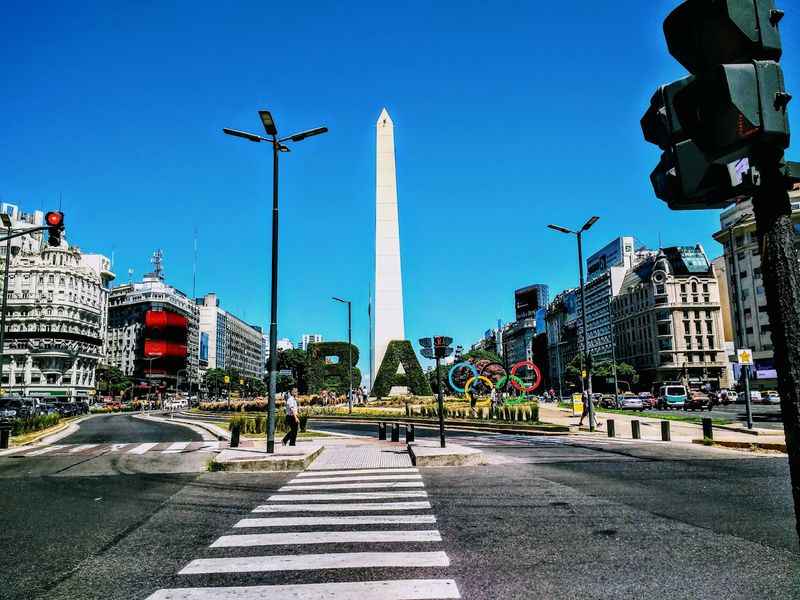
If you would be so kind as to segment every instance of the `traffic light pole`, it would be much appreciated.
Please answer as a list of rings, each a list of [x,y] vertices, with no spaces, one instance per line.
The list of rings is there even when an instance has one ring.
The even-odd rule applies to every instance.
[[[778,389],[780,396],[796,519],[797,532],[800,536],[800,266],[794,243],[794,229],[791,217],[791,204],[788,193],[786,175],[781,172],[779,160],[770,157],[756,164],[760,172],[761,183],[752,199],[763,265],[767,267],[762,272],[772,333],[775,365],[778,373]]]
[[[275,444],[276,388],[278,363],[277,342],[277,314],[278,258],[278,247],[279,217],[278,202],[279,146],[277,136],[272,135],[273,157],[273,195],[272,228],[271,285],[271,302],[269,342],[270,361],[267,417],[268,423],[267,430],[266,453],[274,453]]]
[[[444,424],[443,388],[443,383],[440,368],[440,359],[437,355],[435,361],[436,361],[437,387],[437,398],[439,422],[440,438],[440,444],[441,448],[445,448],[446,444]]]

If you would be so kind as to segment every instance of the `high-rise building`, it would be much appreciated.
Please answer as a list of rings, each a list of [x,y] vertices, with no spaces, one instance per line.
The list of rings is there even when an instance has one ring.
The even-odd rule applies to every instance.
[[[248,324],[231,313],[220,308],[220,302],[216,294],[210,293],[196,300],[198,311],[200,336],[208,335],[208,347],[207,368],[234,370],[244,377],[263,378],[262,346],[263,334],[260,327]]]
[[[729,385],[718,284],[702,246],[672,247],[660,249],[656,255],[646,259],[627,272],[618,294],[612,301],[613,321],[617,360],[632,365],[639,374],[639,385],[646,388],[670,381],[682,381],[686,384],[710,383],[714,386],[725,387]]]
[[[515,315],[517,320],[534,317],[539,309],[546,308],[549,302],[549,286],[542,284],[534,284],[515,291]]]
[[[143,282],[132,282],[112,289],[109,300],[108,362],[133,378],[137,386],[144,388],[157,385],[162,392],[179,387],[188,392],[199,380],[200,346],[198,306],[181,291],[165,282],[161,266],[161,256],[158,251],[154,256],[155,271],[144,276]]]
[[[114,278],[109,259],[100,255],[82,254],[77,247],[70,247],[64,237],[59,247],[49,247],[40,232],[12,239],[11,250],[4,355],[8,360],[2,371],[3,388],[6,392],[35,397],[47,397],[87,401],[94,392],[96,365],[103,359],[106,336],[106,318],[110,283]],[[43,213],[24,214],[13,205],[3,204],[2,211],[11,216],[14,230],[43,224]],[[2,257],[5,262],[5,244],[1,244]]]
[[[558,293],[548,307],[546,313],[546,324],[549,379],[554,389],[564,392],[563,383],[563,375],[567,365],[579,354],[578,331],[578,298],[577,287]]]
[[[774,351],[762,274],[761,253],[756,232],[756,227],[751,200],[745,200],[734,205],[720,214],[721,229],[712,236],[723,246],[735,348],[751,349],[755,365],[751,368],[752,384],[755,389],[774,389],[777,384],[777,374],[774,364]],[[795,235],[795,247],[800,249],[800,187],[796,187],[790,194]],[[739,364],[733,364],[734,375],[738,378],[740,371]]]
[[[314,343],[319,343],[323,342],[323,336],[319,334],[303,334],[300,339],[297,346],[300,349],[304,351],[308,349],[308,345]]]

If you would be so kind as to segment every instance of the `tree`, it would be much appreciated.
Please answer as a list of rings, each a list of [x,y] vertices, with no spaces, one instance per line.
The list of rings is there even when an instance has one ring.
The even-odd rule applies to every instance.
[[[224,379],[226,374],[224,369],[214,368],[206,370],[203,379],[205,386],[209,394],[219,395],[221,391],[225,388],[225,384]]]
[[[452,393],[448,381],[448,376],[451,365],[439,365],[439,375],[443,384],[443,389],[445,394]],[[439,380],[437,377],[437,371],[435,367],[426,372],[429,383],[434,394],[438,394],[438,384]]]
[[[290,349],[278,354],[278,370],[290,370],[296,386],[300,394],[304,394],[308,392],[308,357],[307,352],[301,349]]]
[[[278,375],[276,382],[276,392],[286,392],[297,386],[296,381],[293,376],[283,375]]]
[[[481,349],[473,349],[462,355],[461,360],[475,363],[479,361],[497,362],[503,364],[502,358],[494,352]]]
[[[122,392],[131,386],[131,379],[124,374],[121,370],[114,366],[98,365],[96,369],[97,390],[102,393],[109,394],[115,397],[117,393]]]

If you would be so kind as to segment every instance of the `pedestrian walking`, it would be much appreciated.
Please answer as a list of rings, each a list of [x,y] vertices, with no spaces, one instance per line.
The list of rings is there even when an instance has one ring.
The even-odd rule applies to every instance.
[[[292,388],[286,395],[285,402],[286,424],[290,429],[282,439],[282,443],[285,447],[287,443],[291,446],[295,446],[298,431],[299,423],[298,405],[295,396],[297,393],[297,388]]]
[[[583,420],[589,413],[589,403],[588,405],[589,400],[587,391],[584,390],[581,395],[582,405],[582,413],[578,425],[580,428],[583,424]]]

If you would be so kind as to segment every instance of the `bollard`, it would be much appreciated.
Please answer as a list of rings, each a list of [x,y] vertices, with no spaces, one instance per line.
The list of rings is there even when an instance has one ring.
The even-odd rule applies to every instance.
[[[703,437],[705,439],[713,440],[713,432],[712,419],[707,417],[702,419]]]
[[[230,448],[235,448],[239,446],[240,438],[241,426],[240,422],[236,421],[231,425],[230,432],[231,430]]]
[[[386,424],[382,422],[378,424],[378,439],[381,440],[386,440]]]
[[[10,433],[12,428],[10,420],[2,419],[0,422],[0,449],[7,449],[9,446],[10,437]]]
[[[607,419],[606,423],[607,427],[607,433],[608,437],[612,438],[615,437],[615,423],[613,419]]]
[[[391,436],[391,441],[394,442],[399,442],[399,424],[397,423],[393,423],[392,425]]]
[[[671,441],[670,422],[668,421],[661,421],[661,433],[662,441]]]
[[[641,439],[640,422],[639,420],[631,420],[632,439]]]
[[[406,443],[415,441],[415,434],[414,425],[412,424],[406,424]]]

